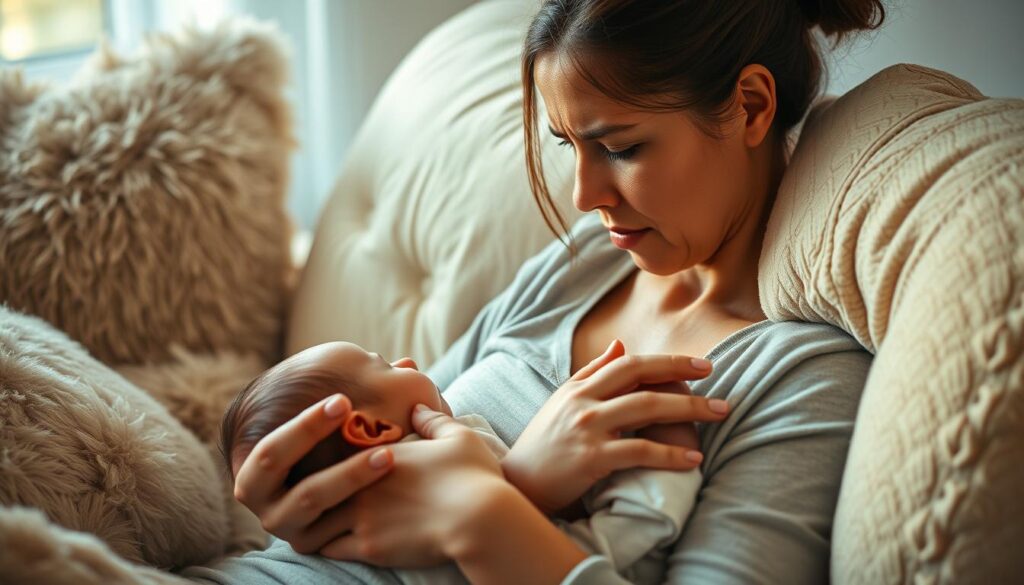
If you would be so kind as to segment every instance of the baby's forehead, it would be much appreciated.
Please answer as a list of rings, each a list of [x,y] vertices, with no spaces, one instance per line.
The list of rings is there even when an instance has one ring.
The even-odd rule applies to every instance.
[[[368,355],[366,351],[357,345],[352,343],[339,341],[324,343],[302,351],[294,356],[295,366],[312,365],[324,365],[331,364],[356,366],[366,362]]]

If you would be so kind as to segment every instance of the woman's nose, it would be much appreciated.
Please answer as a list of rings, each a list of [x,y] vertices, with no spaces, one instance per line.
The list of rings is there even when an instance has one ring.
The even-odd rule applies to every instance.
[[[579,154],[577,158],[573,196],[574,207],[583,212],[588,212],[600,207],[611,207],[615,205],[617,198],[612,183],[605,170],[599,165],[590,163],[585,157]]]

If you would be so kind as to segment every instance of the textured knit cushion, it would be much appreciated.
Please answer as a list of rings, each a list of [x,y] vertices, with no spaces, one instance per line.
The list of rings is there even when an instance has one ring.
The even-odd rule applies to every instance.
[[[985,99],[972,86],[947,74],[917,66],[892,66],[809,118],[783,183],[769,224],[760,265],[761,303],[770,318],[829,322],[850,332],[877,355],[863,397],[839,501],[834,532],[832,579],[837,583],[1008,582],[1024,573],[1024,498],[1024,247],[1024,100]]]
[[[172,343],[193,351],[256,352],[268,360],[279,357],[286,310],[289,230],[284,208],[288,156],[292,145],[289,114],[282,95],[287,66],[276,32],[253,22],[234,21],[214,30],[153,39],[136,57],[125,61],[101,49],[70,86],[25,85],[19,71],[0,70],[0,303],[47,319],[108,364],[168,360]]]
[[[232,526],[222,476],[209,451],[158,403],[92,357],[77,343],[39,318],[18,314],[0,306],[0,512],[6,505],[40,508],[54,524],[96,535],[125,559],[162,567],[202,562],[223,553]],[[10,575],[15,568],[40,560],[41,548],[29,557],[11,557],[7,545],[0,557],[0,575]],[[11,525],[0,522],[0,531],[7,532]],[[12,536],[0,533],[0,541]]]
[[[341,176],[321,216],[308,262],[293,304],[287,347],[289,354],[325,340],[347,339],[394,359],[406,355],[416,358],[422,368],[430,364],[466,329],[481,307],[510,282],[521,263],[553,239],[529,192],[524,160],[519,62],[525,29],[537,5],[529,0],[495,0],[474,5],[433,31],[408,55],[383,88],[351,148]],[[544,129],[542,147],[549,184],[568,223],[578,217],[570,198],[574,158]],[[541,128],[546,128],[546,113],[540,112]]]

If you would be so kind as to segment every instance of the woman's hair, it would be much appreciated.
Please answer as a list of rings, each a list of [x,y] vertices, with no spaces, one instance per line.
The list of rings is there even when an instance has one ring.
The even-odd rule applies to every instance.
[[[297,361],[286,360],[262,373],[251,381],[231,402],[222,420],[220,449],[228,469],[233,474],[233,461],[247,456],[258,441],[275,429],[292,419],[308,407],[333,394],[343,392],[351,401],[354,408],[358,405],[366,406],[379,403],[380,395],[356,383],[337,368],[328,368]],[[339,432],[329,434],[292,468],[285,481],[286,485],[292,486],[305,477],[349,457],[363,449],[347,442]]]
[[[528,28],[521,65],[526,156],[531,191],[550,230],[558,236],[549,214],[550,209],[565,232],[569,228],[553,203],[542,170],[534,74],[537,58],[552,53],[572,64],[579,75],[612,100],[647,111],[686,111],[706,135],[715,136],[731,109],[731,100],[740,71],[749,64],[760,64],[769,70],[775,79],[777,105],[773,128],[780,145],[786,131],[799,122],[817,94],[824,69],[812,28],[817,26],[837,43],[852,31],[878,28],[886,15],[880,0],[545,0]]]

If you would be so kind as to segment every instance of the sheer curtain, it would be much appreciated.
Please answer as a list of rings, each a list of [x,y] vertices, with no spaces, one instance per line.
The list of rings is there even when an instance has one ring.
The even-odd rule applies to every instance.
[[[300,2],[282,2],[278,0],[230,0],[234,10],[277,23],[292,41],[293,86],[297,133],[301,146],[294,160],[290,208],[299,224],[308,229],[314,226],[319,208],[328,194],[350,144],[379,89],[405,54],[429,31],[473,2],[469,0],[306,0]]]

